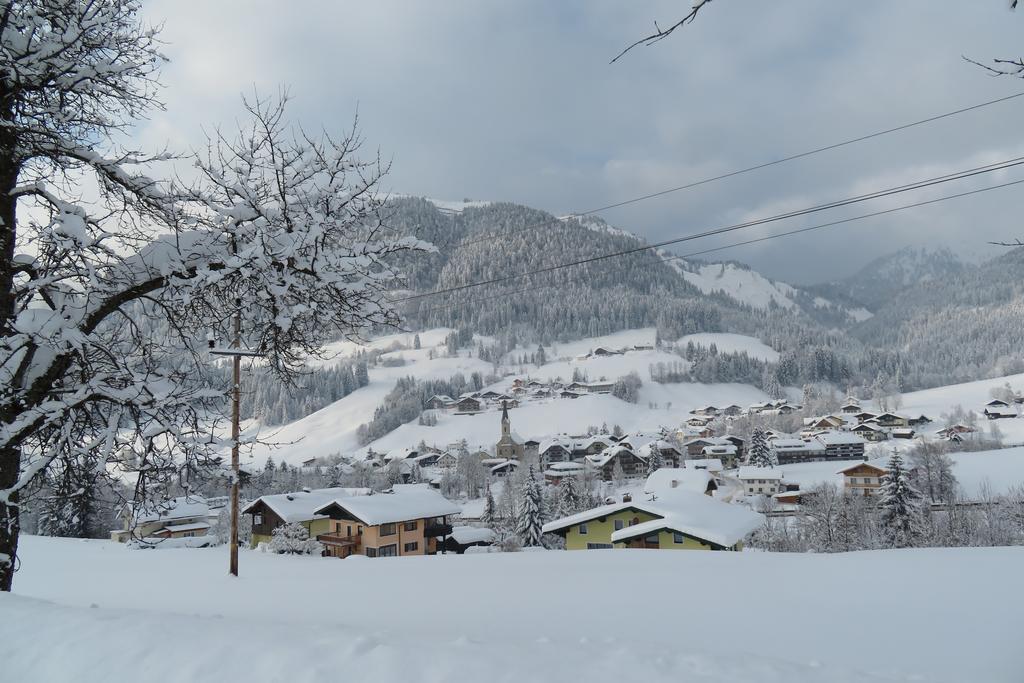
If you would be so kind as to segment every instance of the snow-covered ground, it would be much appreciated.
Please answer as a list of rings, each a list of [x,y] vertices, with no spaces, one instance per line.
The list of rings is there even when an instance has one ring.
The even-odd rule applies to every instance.
[[[542,437],[559,433],[583,433],[588,426],[619,425],[627,430],[677,427],[692,409],[710,403],[747,405],[768,399],[766,394],[747,384],[657,384],[649,381],[649,367],[656,363],[687,362],[671,352],[650,350],[633,351],[620,355],[583,357],[597,347],[616,349],[654,345],[655,328],[644,328],[544,347],[550,362],[540,367],[510,362],[536,352],[536,345],[523,346],[510,353],[502,372],[511,373],[489,388],[507,392],[514,377],[569,381],[577,370],[595,381],[602,377],[613,380],[635,371],[644,381],[637,404],[628,404],[608,395],[526,402],[511,413],[514,430],[523,437]],[[347,341],[333,343],[326,350],[328,358],[312,363],[324,367],[366,349],[385,351],[383,359],[402,357],[406,364],[393,367],[378,366],[369,369],[369,385],[304,418],[282,426],[260,428],[253,422],[244,434],[251,437],[259,429],[260,438],[275,445],[254,444],[249,461],[260,467],[268,456],[294,465],[315,457],[366,451],[357,442],[356,429],[369,420],[400,377],[412,376],[421,379],[447,379],[459,372],[468,379],[472,372],[493,373],[493,366],[470,356],[466,349],[459,358],[448,357],[444,342],[451,329],[440,328],[419,332],[421,349],[413,349],[414,333],[401,333],[376,338],[363,345]],[[440,415],[436,427],[410,423],[368,445],[378,452],[415,445],[421,441],[441,447],[466,439],[471,447],[492,448],[500,433],[499,413],[493,411],[476,415]],[[691,339],[705,345],[716,344],[721,351],[744,350],[757,357],[777,357],[778,353],[755,339],[736,334],[701,334],[682,338],[682,344]]]
[[[1024,374],[1013,375],[939,387],[903,394],[902,405],[897,412],[907,415],[925,414],[937,422],[932,426],[937,429],[944,426],[939,417],[959,404],[966,410],[972,410],[980,414],[986,403],[991,399],[990,390],[1004,386],[1007,382],[1015,391],[1024,391]],[[1024,418],[995,420],[991,423],[981,416],[978,422],[980,429],[988,430],[991,424],[996,424],[1003,435],[1003,442],[1010,444],[1024,444]]]
[[[663,551],[553,552],[343,560],[241,553],[241,578],[228,578],[226,549],[132,551],[111,542],[24,537],[14,595],[0,595],[0,679],[23,683],[80,682],[335,681],[413,682],[506,681],[689,681],[771,683],[922,681],[1006,683],[1019,681],[1024,659],[1018,644],[1024,591],[1019,590],[1024,548],[971,548],[865,552],[835,555]]]
[[[949,453],[953,463],[953,472],[968,499],[978,499],[986,489],[993,494],[1003,494],[1012,488],[1024,485],[1024,446],[988,451]],[[838,486],[843,486],[843,477],[836,472],[851,462],[820,462],[793,464],[780,466],[784,473],[785,480],[799,483],[802,490],[830,481]],[[895,440],[871,449],[869,456],[885,457],[894,445],[905,449],[913,442]]]
[[[647,382],[641,389],[638,404],[627,403],[609,395],[585,395],[575,399],[553,398],[527,402],[509,411],[512,428],[522,439],[537,438],[563,433],[586,433],[587,426],[618,425],[628,432],[636,430],[651,431],[662,426],[676,428],[689,410],[709,402],[747,404],[768,399],[764,393],[748,385],[736,384],[658,384]],[[421,441],[443,447],[465,438],[471,449],[492,448],[500,435],[500,410],[464,415],[438,413],[438,425],[430,426],[408,423],[368,445],[378,452],[416,445]],[[648,406],[655,402],[660,407],[653,409]]]
[[[261,427],[252,423],[243,433],[243,437],[251,437],[258,433],[260,439],[274,445],[254,444],[248,459],[261,467],[268,456],[295,465],[311,458],[328,456],[337,453],[348,454],[360,447],[355,434],[359,426],[371,420],[375,410],[394,387],[398,379],[411,375],[421,379],[448,379],[460,372],[468,379],[473,372],[489,373],[491,364],[466,356],[448,357],[440,353],[433,359],[429,358],[430,347],[442,344],[449,330],[439,329],[420,333],[422,349],[412,350],[414,334],[391,335],[369,342],[368,347],[383,350],[398,342],[410,348],[384,354],[382,358],[403,357],[407,365],[390,367],[378,366],[369,369],[369,384],[312,414],[283,426]],[[327,350],[337,358],[349,357],[361,349],[359,345],[349,342],[337,342]]]

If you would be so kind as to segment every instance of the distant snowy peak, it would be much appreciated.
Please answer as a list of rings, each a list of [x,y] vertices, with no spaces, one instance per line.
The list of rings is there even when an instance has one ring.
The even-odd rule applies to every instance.
[[[909,288],[948,280],[978,267],[967,262],[947,247],[906,247],[891,254],[874,259],[852,276],[841,281],[829,283],[818,288],[826,294],[858,302],[868,309],[875,311]]]
[[[675,260],[677,270],[689,282],[705,293],[721,292],[738,301],[758,309],[767,309],[773,304],[794,310],[798,306],[795,300],[796,289],[785,283],[775,282],[754,271],[732,263],[700,264],[689,264],[680,260]]]

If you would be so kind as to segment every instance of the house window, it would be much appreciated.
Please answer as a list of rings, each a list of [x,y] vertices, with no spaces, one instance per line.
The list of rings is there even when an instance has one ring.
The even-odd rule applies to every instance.
[[[587,543],[587,549],[612,549],[614,545],[605,543]]]
[[[588,533],[588,525],[585,523],[583,523],[579,525],[579,533],[582,535],[587,535]]]
[[[405,543],[403,548],[403,552],[408,553],[416,552],[418,549],[418,542],[413,542],[409,543]]]
[[[396,534],[396,524],[392,523],[382,524],[380,527],[380,536],[388,536]]]
[[[263,515],[258,513],[253,515],[253,525],[257,526],[263,524]]]
[[[380,547],[378,550],[378,557],[394,557],[398,555],[397,544],[392,544]]]
[[[673,539],[674,543],[679,544],[684,544],[684,537],[682,533],[674,532]]]
[[[404,523],[403,527],[404,531],[416,531],[418,523],[414,520],[415,521],[408,521]]]
[[[619,519],[615,520],[614,521],[614,528],[616,531],[620,530],[624,528],[624,524],[623,520],[617,520]]]
[[[367,547],[365,550],[365,555],[368,557],[378,557],[378,552],[376,548]]]

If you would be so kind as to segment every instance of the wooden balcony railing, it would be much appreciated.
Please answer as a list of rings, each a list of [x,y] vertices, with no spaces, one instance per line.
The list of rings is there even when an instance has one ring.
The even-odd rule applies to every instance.
[[[318,541],[327,545],[340,546],[352,546],[359,545],[361,539],[360,535],[343,536],[339,534],[326,533],[328,534],[319,534],[316,538]]]

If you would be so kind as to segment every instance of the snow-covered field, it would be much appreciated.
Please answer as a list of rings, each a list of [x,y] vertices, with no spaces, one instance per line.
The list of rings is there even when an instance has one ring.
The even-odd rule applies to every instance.
[[[26,537],[14,595],[0,595],[0,679],[26,683],[64,681],[189,681],[377,681],[731,681],[769,682],[852,681],[1020,681],[1024,655],[1017,645],[1024,592],[1019,589],[1024,547],[863,552],[843,555],[630,551],[551,552],[347,560],[289,557],[242,552],[240,579],[228,578],[226,549],[132,551],[111,542]]]
[[[1016,391],[1024,391],[1024,374],[1007,376],[951,385],[903,394],[902,399],[903,403],[897,412],[907,415],[925,414],[937,421],[934,427],[939,429],[944,425],[937,419],[944,413],[948,413],[953,407],[960,405],[966,410],[971,410],[980,413],[991,398],[990,391],[1007,383]],[[1002,433],[1004,443],[1015,444],[1024,444],[1024,418],[993,420]],[[988,420],[981,416],[978,423],[981,428],[987,430],[990,424]]]
[[[608,395],[527,403],[512,412],[513,429],[523,437],[542,437],[559,433],[582,433],[589,425],[619,425],[628,430],[678,426],[691,409],[710,403],[747,405],[768,399],[766,394],[747,384],[658,384],[648,381],[650,364],[684,362],[678,355],[664,351],[644,350],[618,355],[581,358],[599,346],[613,349],[654,344],[655,328],[645,328],[545,347],[550,362],[538,368],[510,363],[503,370],[511,374],[490,388],[507,391],[516,376],[569,381],[577,369],[594,381],[602,377],[614,380],[635,370],[644,381],[637,404],[627,404]],[[412,349],[415,334],[403,333],[384,336],[362,345],[346,341],[336,342],[327,348],[328,359],[315,361],[313,365],[329,365],[365,349],[385,351],[397,345],[405,348],[386,352],[382,358],[403,358],[406,365],[391,367],[379,366],[369,369],[369,385],[304,418],[283,426],[259,428],[259,437],[275,446],[259,444],[252,447],[250,462],[261,467],[268,455],[295,465],[311,458],[366,451],[357,444],[356,429],[373,417],[374,412],[400,377],[413,376],[419,379],[447,379],[459,372],[467,378],[475,371],[490,375],[494,367],[463,352],[459,358],[447,357],[443,341],[451,329],[439,328],[420,332],[421,349]],[[475,415],[440,415],[436,427],[410,423],[369,445],[380,452],[417,444],[420,440],[443,447],[465,438],[471,447],[492,447],[501,430],[497,411]],[[757,357],[777,357],[778,353],[755,339],[736,334],[700,334],[679,340],[683,345],[690,339],[705,345],[716,344],[721,351],[744,350]],[[506,361],[536,352],[536,345],[527,345],[511,353]],[[252,424],[245,434],[253,436],[259,426]]]
[[[527,402],[509,412],[512,429],[523,439],[538,438],[561,433],[585,433],[588,426],[619,425],[626,431],[643,430],[656,430],[661,426],[676,427],[690,409],[709,402],[754,402],[766,400],[766,395],[749,385],[735,384],[678,384],[662,385],[647,382],[641,389],[638,404],[627,403],[609,395],[585,395],[576,399],[553,398]],[[464,438],[471,449],[493,447],[500,434],[500,411],[494,410],[475,414],[439,414],[436,426],[424,426],[413,422],[402,426],[368,445],[378,452],[416,445],[420,440],[443,447]],[[651,409],[648,403],[658,403],[658,409]]]
[[[1024,485],[1024,446],[988,451],[949,453],[953,463],[953,471],[966,497],[970,499],[978,499],[986,489],[993,494],[1003,494],[1012,488]],[[802,490],[830,481],[838,486],[843,486],[843,477],[836,472],[851,462],[817,462],[786,465],[781,466],[786,480],[799,483]],[[870,452],[870,456],[885,457],[894,445],[906,448],[913,442],[896,440],[874,446]]]

